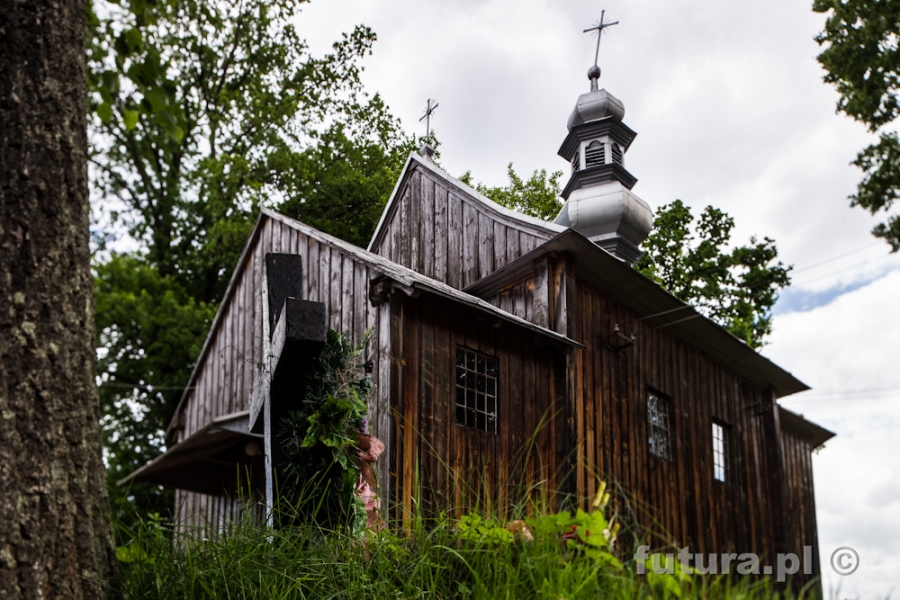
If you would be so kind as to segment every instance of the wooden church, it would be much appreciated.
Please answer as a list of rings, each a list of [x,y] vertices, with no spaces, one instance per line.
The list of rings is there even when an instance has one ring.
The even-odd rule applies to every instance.
[[[238,466],[248,467],[271,503],[272,423],[285,403],[282,392],[309,356],[310,342],[327,326],[357,342],[370,332],[363,356],[374,363],[368,430],[387,445],[378,465],[379,492],[402,517],[415,501],[448,507],[481,506],[502,511],[525,495],[553,499],[563,494],[587,504],[602,479],[621,490],[620,512],[641,530],[699,552],[752,552],[768,557],[812,547],[812,577],[820,572],[811,454],[834,434],[779,406],[779,398],[808,389],[806,385],[632,268],[652,224],[652,209],[631,191],[637,180],[625,167],[625,156],[636,135],[624,122],[623,103],[598,86],[599,68],[590,69],[591,91],[577,98],[559,154],[571,164],[571,176],[562,194],[566,204],[554,222],[545,222],[502,208],[434,165],[428,148],[408,159],[367,250],[356,247],[283,215],[263,209],[243,252],[166,437],[169,451],[128,478],[177,488],[177,520],[186,525],[220,527],[241,512],[236,496]]]

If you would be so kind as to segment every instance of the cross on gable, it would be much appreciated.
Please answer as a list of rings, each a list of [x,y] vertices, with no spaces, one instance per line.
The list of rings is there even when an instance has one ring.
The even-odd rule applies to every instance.
[[[438,107],[438,103],[435,100],[433,106],[432,104],[433,100],[429,98],[426,103],[426,107],[425,111],[423,115],[419,120],[419,122],[426,121],[426,140],[430,135],[430,121],[435,109]]]

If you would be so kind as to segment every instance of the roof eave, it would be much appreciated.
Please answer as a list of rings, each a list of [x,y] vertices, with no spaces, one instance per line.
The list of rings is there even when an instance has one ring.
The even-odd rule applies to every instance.
[[[817,424],[804,418],[802,414],[794,413],[779,404],[779,419],[782,429],[806,439],[814,449],[823,446],[825,442],[835,437],[836,433],[824,428]]]
[[[576,257],[576,266],[583,279],[616,301],[627,306],[642,316],[648,324],[668,329],[673,335],[701,351],[713,356],[721,363],[763,388],[770,388],[778,398],[807,390],[808,386],[780,367],[748,346],[724,328],[698,312],[695,308],[676,297],[658,284],[598,246],[573,229],[568,228],[560,234],[465,289],[466,293],[481,297],[491,296],[502,288],[528,276],[534,259],[550,252],[568,252]],[[589,277],[591,271],[603,271],[605,276]],[[750,369],[743,367],[747,364],[755,365]]]

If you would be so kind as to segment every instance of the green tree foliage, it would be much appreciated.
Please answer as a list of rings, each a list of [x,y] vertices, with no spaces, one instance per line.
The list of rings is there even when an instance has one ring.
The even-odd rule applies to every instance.
[[[166,514],[172,503],[172,493],[155,486],[117,487],[116,482],[146,463],[164,443],[160,429],[172,413],[172,407],[177,404],[214,314],[213,306],[193,300],[173,276],[163,276],[141,256],[116,255],[95,267],[95,289],[99,353],[98,370],[102,375],[99,388],[102,408],[102,425],[108,465],[107,473],[112,506],[120,521],[128,522],[129,496],[136,496],[142,511]]]
[[[776,263],[777,253],[774,240],[766,238],[761,242],[751,236],[748,245],[728,249],[734,224],[733,218],[711,205],[705,208],[694,228],[694,217],[688,207],[678,200],[658,208],[654,229],[642,245],[645,253],[636,266],[642,273],[655,280],[680,299],[693,305],[752,347],[759,348],[771,330],[771,309],[777,299],[778,290],[790,284],[789,270],[780,261]]]
[[[367,397],[372,387],[372,381],[363,370],[369,371],[371,363],[361,365],[358,361],[366,340],[354,348],[338,333],[329,328],[324,349],[305,382],[305,393],[297,410],[293,410],[281,421],[277,435],[285,459],[279,470],[280,477],[279,496],[291,505],[287,514],[298,515],[303,523],[318,523],[336,531],[346,526],[356,537],[363,534],[366,524],[366,509],[356,492],[360,470],[354,459],[358,444],[357,432],[365,428],[367,416]]]
[[[363,25],[346,34],[323,56],[313,56],[295,29],[304,0],[245,0],[236,3],[189,0],[95,0],[89,7],[89,98],[91,109],[91,169],[94,206],[102,226],[136,242],[137,250],[120,254],[98,253],[96,268],[97,318],[103,387],[101,399],[106,440],[106,458],[114,479],[158,454],[163,444],[161,432],[173,414],[214,313],[260,205],[270,206],[359,245],[368,241],[405,158],[416,143],[402,133],[380,97],[367,95],[360,84],[361,59],[370,53],[376,35]],[[135,485],[129,496],[142,510],[158,510],[163,498],[156,489]]]
[[[469,170],[461,176],[460,180],[473,187],[480,193],[503,206],[533,217],[545,220],[552,220],[557,216],[563,205],[560,196],[560,180],[563,174],[560,170],[548,175],[547,170],[535,170],[531,177],[525,180],[515,172],[513,164],[509,163],[507,170],[509,181],[508,185],[500,187],[491,187],[480,183],[474,184],[472,175]]]
[[[760,348],[771,331],[771,310],[777,298],[778,291],[790,284],[789,271],[780,261],[776,263],[777,251],[774,240],[765,237],[761,243],[752,237],[748,245],[728,249],[734,222],[729,215],[710,206],[705,209],[692,232],[694,218],[689,208],[679,201],[660,207],[654,222],[654,230],[642,246],[646,253],[636,266],[643,273],[656,281],[679,298],[691,304],[754,348]],[[525,182],[509,164],[508,168],[509,184],[503,187],[492,187],[474,183],[471,173],[467,172],[460,179],[497,203],[528,215],[547,220],[555,218],[562,206],[559,183],[562,173],[556,172],[548,176],[545,170],[537,171]]]
[[[900,141],[896,132],[884,131],[883,127],[894,123],[900,112],[900,4],[893,0],[813,0],[813,11],[828,14],[825,29],[815,39],[824,49],[817,59],[827,72],[825,81],[834,85],[840,95],[836,109],[867,125],[873,133],[882,130],[879,141],[860,152],[852,163],[863,171],[864,175],[855,194],[850,197],[852,205],[863,207],[872,213],[889,212],[900,195]],[[889,214],[886,222],[876,226],[872,234],[886,240],[895,252],[900,250],[900,216]]]

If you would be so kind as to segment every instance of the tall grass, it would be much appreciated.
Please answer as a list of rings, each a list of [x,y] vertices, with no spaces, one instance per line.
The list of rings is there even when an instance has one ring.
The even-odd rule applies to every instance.
[[[216,527],[174,527],[158,517],[140,519],[118,538],[126,544],[118,549],[122,590],[128,599],[359,599],[418,598],[441,599],[531,599],[662,598],[705,599],[728,598],[747,600],[806,598],[777,590],[771,579],[686,576],[638,576],[632,547],[621,547],[648,537],[648,533],[629,529],[637,507],[620,491],[613,492],[619,502],[609,503],[609,495],[600,490],[590,513],[554,512],[569,503],[555,495],[537,473],[530,484],[525,476],[510,479],[500,491],[506,502],[486,501],[474,478],[465,476],[454,482],[469,503],[437,513],[443,499],[424,500],[421,481],[414,482],[419,494],[398,510],[384,511],[397,517],[382,532],[367,532],[363,540],[346,527],[337,532],[304,523],[323,522],[282,504],[277,506],[274,521],[283,525],[272,530],[252,517],[233,523],[212,534]],[[624,505],[625,527],[614,547],[616,516],[612,504]],[[306,506],[322,492],[308,485],[297,506]],[[507,519],[521,519],[515,527],[507,528]],[[527,463],[512,471],[526,473]],[[572,523],[578,523],[577,533],[573,535]]]
[[[235,524],[222,533],[204,538],[201,531],[176,531],[157,518],[143,521],[129,544],[120,549],[122,588],[127,598],[327,599],[336,598],[506,598],[510,599],[645,598],[728,598],[751,599],[780,597],[766,580],[694,579],[688,582],[648,582],[626,561],[621,567],[595,558],[557,536],[535,533],[531,541],[519,535],[497,536],[496,532],[507,531],[489,518],[475,516],[474,521],[486,524],[481,533],[443,516],[429,520],[417,515],[404,529],[390,528],[375,534],[369,533],[363,542],[346,535],[303,525],[273,530],[249,521]]]

